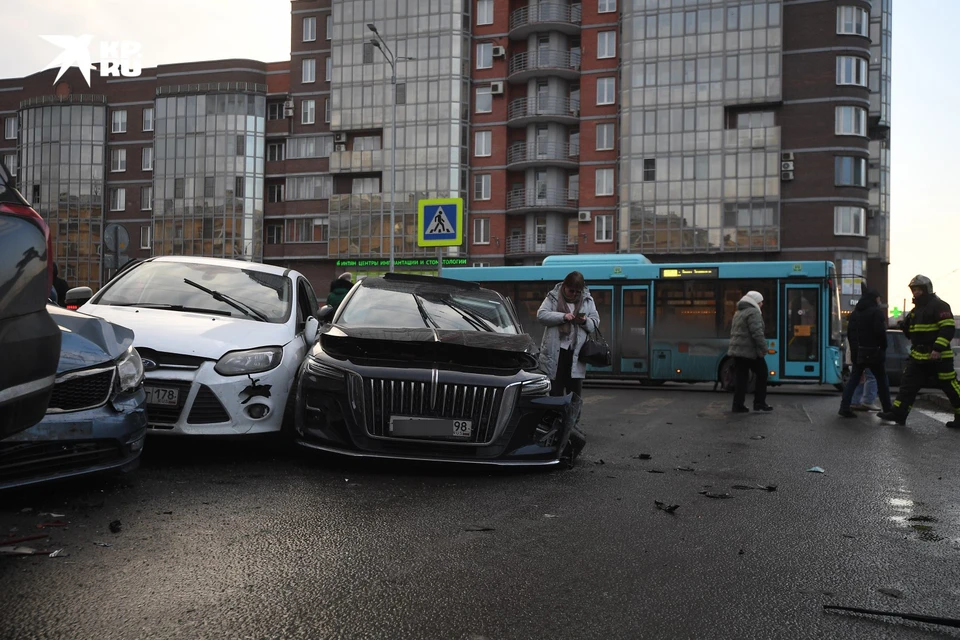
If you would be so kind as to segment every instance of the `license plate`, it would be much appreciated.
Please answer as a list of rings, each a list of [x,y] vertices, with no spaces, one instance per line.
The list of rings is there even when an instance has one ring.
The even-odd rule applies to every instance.
[[[466,420],[405,417],[392,417],[390,421],[390,435],[401,437],[424,437],[469,438],[472,434],[472,420]]]
[[[146,404],[166,406],[177,406],[179,390],[177,388],[159,387],[145,386],[144,388],[146,395]]]

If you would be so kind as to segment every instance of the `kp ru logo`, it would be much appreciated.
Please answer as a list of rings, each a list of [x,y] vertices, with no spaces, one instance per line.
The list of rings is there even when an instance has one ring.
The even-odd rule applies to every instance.
[[[142,68],[141,44],[134,41],[100,41],[100,66],[99,73],[101,77],[136,77],[141,74]],[[54,82],[55,85],[70,67],[78,67],[86,83],[90,86],[90,70],[95,68],[92,63],[90,48],[92,36],[88,34],[78,36],[66,36],[62,35],[42,36],[40,37],[64,50],[44,69],[59,67],[59,72]]]

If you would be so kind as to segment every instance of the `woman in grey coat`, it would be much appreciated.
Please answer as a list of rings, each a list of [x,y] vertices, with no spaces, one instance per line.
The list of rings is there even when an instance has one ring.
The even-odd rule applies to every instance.
[[[545,327],[540,350],[540,367],[552,381],[551,395],[561,396],[571,392],[581,396],[583,379],[586,375],[586,364],[578,359],[580,350],[590,335],[596,331],[600,321],[596,306],[580,272],[572,272],[546,296],[537,313],[537,320]]]
[[[745,405],[745,401],[750,370],[754,372],[756,380],[754,407],[754,411],[770,411],[774,408],[766,403],[767,379],[767,369],[765,359],[767,347],[761,310],[764,298],[759,292],[750,291],[739,301],[737,310],[732,321],[728,355],[735,358],[736,369],[735,388],[732,411],[736,413],[746,413],[750,411]]]

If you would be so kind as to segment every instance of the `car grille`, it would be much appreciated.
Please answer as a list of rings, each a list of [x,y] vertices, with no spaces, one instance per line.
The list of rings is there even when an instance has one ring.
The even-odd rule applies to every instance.
[[[137,347],[137,350],[143,360],[153,362],[159,368],[168,368],[194,370],[198,369],[207,360],[201,357],[157,351],[149,348],[142,347]]]
[[[111,440],[91,440],[65,443],[45,442],[16,442],[0,443],[0,482],[38,478],[98,466],[120,460],[123,454],[119,444]]]
[[[201,385],[188,416],[187,422],[191,424],[209,424],[227,422],[231,419],[222,404],[210,388],[205,385]]]
[[[163,429],[163,425],[172,425],[177,422],[183,410],[192,383],[188,381],[148,380],[146,384],[153,384],[160,386],[178,389],[178,402],[176,406],[169,406],[149,404],[145,405],[149,427],[158,426]]]
[[[372,436],[389,437],[390,417],[398,416],[473,420],[473,431],[469,442],[480,444],[489,442],[494,434],[504,394],[504,388],[498,387],[468,385],[438,382],[434,406],[430,407],[434,383],[384,379],[364,378],[363,383],[363,406],[367,432]]]
[[[57,413],[84,410],[100,406],[106,403],[112,393],[116,366],[68,373],[57,380],[48,408],[46,413]]]

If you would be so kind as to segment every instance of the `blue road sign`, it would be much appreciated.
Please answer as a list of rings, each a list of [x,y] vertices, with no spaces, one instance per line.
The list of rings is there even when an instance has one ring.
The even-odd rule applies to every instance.
[[[463,200],[459,198],[420,200],[418,204],[418,246],[429,247],[458,246],[462,244],[463,236]]]

